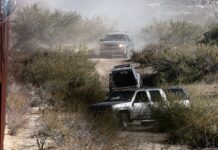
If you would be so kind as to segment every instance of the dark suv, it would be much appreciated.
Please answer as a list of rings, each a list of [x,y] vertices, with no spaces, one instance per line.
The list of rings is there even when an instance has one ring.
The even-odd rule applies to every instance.
[[[131,64],[126,64],[122,65],[118,65],[113,68],[110,74],[109,85],[109,87],[110,91],[122,89],[129,88],[139,88],[143,86],[142,83],[142,79],[141,81],[140,75],[136,70],[134,66]]]

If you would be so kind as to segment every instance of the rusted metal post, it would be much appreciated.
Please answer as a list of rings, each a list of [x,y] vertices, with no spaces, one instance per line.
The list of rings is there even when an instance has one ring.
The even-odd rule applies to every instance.
[[[0,113],[1,111],[0,117],[1,115],[0,122],[0,150],[3,150],[4,137],[5,125],[6,104],[7,83],[7,53],[8,43],[7,45],[8,41],[9,43],[7,35],[8,33],[7,21],[3,20],[2,17],[3,16],[1,7],[2,1],[3,0],[0,0],[0,19],[1,17],[0,24],[0,88],[1,96],[0,94],[1,99],[0,106]]]

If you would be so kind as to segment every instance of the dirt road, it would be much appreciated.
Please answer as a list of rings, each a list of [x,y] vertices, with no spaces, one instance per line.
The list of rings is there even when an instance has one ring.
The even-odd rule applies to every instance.
[[[18,130],[16,135],[11,136],[8,131],[9,131],[8,126],[6,126],[5,135],[4,146],[4,150],[38,150],[38,146],[37,145],[35,136],[34,136],[37,130],[37,127],[39,123],[40,114],[41,112],[39,107],[31,107],[26,117],[27,119],[27,120],[26,124],[22,128]],[[36,95],[34,89],[32,94],[31,99],[40,99],[40,97],[37,93]],[[48,143],[49,142],[45,143],[48,144]]]
[[[111,139],[111,148],[115,150],[119,149],[120,150],[182,150],[191,149],[187,146],[173,145],[166,144],[167,137],[168,135],[164,133],[158,133],[150,132],[147,127],[142,127],[139,122],[135,122],[129,129],[129,130],[124,132],[122,131],[118,132],[117,136],[115,139]],[[35,126],[39,117],[39,112],[37,108],[33,108],[28,117],[30,121],[26,124],[25,128],[19,131],[17,136],[12,136],[8,135],[6,130],[5,145],[5,150],[37,150],[36,140],[32,136]],[[105,87],[108,87],[108,77],[111,70],[115,65],[123,64],[128,63],[126,59],[92,59],[96,64],[96,69],[101,79],[105,85]],[[214,89],[216,89],[216,86],[214,86]],[[120,146],[124,148],[120,149]]]
[[[92,59],[96,64],[95,69],[96,67],[96,70],[99,75],[101,80],[105,87],[108,87],[109,75],[110,72],[112,68],[116,65],[128,63],[126,59]]]
[[[119,132],[117,138],[112,140],[113,146],[111,147],[116,150],[117,147],[121,146],[126,150],[183,150],[190,149],[186,146],[179,146],[164,144],[165,141],[166,143],[167,138],[167,134],[163,133],[153,133],[148,131],[146,127],[143,127],[139,125],[141,124],[136,122],[136,123],[132,125],[128,131],[124,132]],[[92,60],[96,62],[96,69],[99,75],[105,86],[106,87],[108,87],[108,84],[109,74],[112,68],[116,65],[122,64],[129,63],[126,59],[94,59]]]

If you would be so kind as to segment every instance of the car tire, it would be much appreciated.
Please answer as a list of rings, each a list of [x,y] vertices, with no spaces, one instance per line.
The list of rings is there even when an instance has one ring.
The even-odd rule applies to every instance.
[[[130,118],[128,113],[126,112],[121,112],[119,115],[120,122],[120,126],[123,131],[127,130],[130,122]]]

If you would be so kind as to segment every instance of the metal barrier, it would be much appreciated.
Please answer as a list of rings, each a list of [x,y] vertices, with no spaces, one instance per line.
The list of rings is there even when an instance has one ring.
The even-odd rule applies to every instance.
[[[0,98],[0,122],[0,150],[3,150],[4,135],[5,127],[5,121],[6,107],[6,103],[7,85],[7,61],[8,57],[9,39],[9,20],[8,16],[11,14],[15,7],[16,2],[12,0],[0,0]]]

